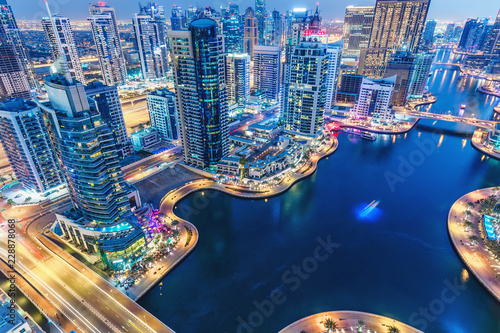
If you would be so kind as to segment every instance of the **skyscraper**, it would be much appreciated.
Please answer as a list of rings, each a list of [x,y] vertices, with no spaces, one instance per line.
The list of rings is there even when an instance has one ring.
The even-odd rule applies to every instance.
[[[187,18],[185,17],[181,7],[174,4],[172,9],[171,24],[171,29],[174,30],[186,30],[187,26]]]
[[[408,94],[408,98],[419,98],[423,97],[431,68],[434,55],[435,54],[419,53],[414,56],[413,72],[410,80],[410,84]]]
[[[258,44],[257,25],[256,18],[254,14],[254,10],[250,7],[248,7],[245,12],[244,18],[245,20],[244,32],[243,47],[243,52],[247,53],[251,56],[252,60],[254,56],[254,47]]]
[[[49,102],[38,101],[38,105],[45,113],[45,122],[63,172],[74,208],[55,215],[65,237],[90,252],[99,254],[106,266],[116,270],[132,264],[142,256],[145,242],[144,235],[135,217],[132,213],[128,197],[129,186],[124,181],[116,148],[117,144],[112,131],[95,106],[87,97],[84,87],[81,83],[72,81],[69,75],[61,75],[56,73],[44,79]]]
[[[52,56],[54,60],[61,56],[61,50],[64,54],[64,56],[69,68],[72,78],[85,84],[85,80],[74,38],[72,28],[68,18],[57,15],[52,15],[47,5],[49,17],[42,19],[42,26],[48,41]]]
[[[147,102],[149,115],[152,127],[156,128],[161,139],[171,141],[175,141],[180,138],[179,115],[177,110],[175,93],[172,92],[166,89],[159,89],[152,92],[147,95]]]
[[[321,130],[326,102],[329,55],[326,46],[317,41],[307,41],[293,47],[284,71],[284,78],[282,102],[283,107],[281,115],[285,122],[285,128],[287,132],[313,137]]]
[[[243,52],[244,23],[242,17],[239,13],[239,9],[238,5],[234,4],[230,4],[228,8],[226,8],[222,11],[222,15],[221,19],[222,23],[222,31],[225,38],[225,44],[226,52],[231,53],[239,53]]]
[[[13,169],[17,179],[22,183],[25,189],[43,194],[56,187],[64,184],[57,160],[48,135],[40,109],[34,102],[25,100],[20,98],[16,98],[0,102],[0,140],[7,155],[9,162]]]
[[[107,86],[100,82],[93,82],[85,87],[86,95],[91,98],[95,105],[103,120],[110,128],[113,133],[114,138],[116,142],[116,148],[118,155],[122,158],[127,157],[133,153],[133,150],[130,139],[128,136],[121,105],[119,98],[118,91],[116,86]]]
[[[458,46],[459,49],[469,52],[475,52],[480,50],[484,41],[486,35],[488,35],[487,28],[488,18],[484,18],[482,19],[468,19],[465,24]]]
[[[39,87],[30,56],[26,47],[24,39],[18,26],[11,8],[8,4],[6,0],[0,0],[0,40],[3,45],[9,45],[13,48],[7,51],[7,47],[2,49],[8,52],[8,61],[13,62],[12,53],[20,64],[30,88],[35,90]],[[24,85],[22,84],[17,86],[19,88]],[[12,87],[15,92],[17,87]],[[16,63],[13,67],[17,67]]]
[[[434,41],[434,35],[437,22],[436,20],[428,20],[426,24],[422,35],[421,42],[422,47],[427,48],[431,47]]]
[[[265,0],[255,0],[255,15],[257,24],[258,40],[258,44],[263,45],[265,45],[265,40],[266,18],[266,5]]]
[[[368,47],[373,20],[375,7],[373,6],[348,6],[346,9],[343,32],[344,44],[343,57],[352,57],[359,58],[361,49]]]
[[[271,101],[279,101],[279,93],[281,69],[281,51],[279,46],[266,46],[256,45],[254,51],[254,66],[253,68],[254,84],[253,88],[264,93],[265,98]]]
[[[445,42],[451,42],[453,38],[453,33],[455,28],[455,24],[453,23],[449,23],[451,24],[448,24],[444,33],[443,38]]]
[[[216,169],[217,164],[222,157],[228,153],[228,117],[227,90],[225,78],[225,58],[223,36],[218,33],[216,20],[206,18],[200,18],[191,22],[187,31],[171,31],[169,36],[174,67],[174,77],[177,105],[180,120],[184,159],[186,163],[211,170]]]
[[[0,98],[5,99],[11,97],[19,97],[30,100],[31,96],[29,83],[24,70],[23,65],[16,53],[15,47],[7,42],[6,40],[0,40]]]
[[[329,56],[328,66],[327,85],[325,107],[326,113],[331,111],[332,104],[336,99],[336,95],[338,84],[339,74],[339,70],[341,65],[342,51],[343,47],[343,43],[336,42],[338,43],[331,43],[327,44],[327,53]]]
[[[361,50],[358,74],[362,74],[372,78],[382,78],[384,74],[388,58],[394,51],[403,50],[411,52],[413,54],[418,46],[421,36],[426,18],[430,1],[428,0],[377,0],[371,34],[368,48]]]
[[[141,66],[142,75],[144,80],[160,79],[165,77],[168,67],[164,18],[156,5],[150,3],[146,6],[141,8],[140,13],[134,14],[133,21],[134,32],[137,43],[138,50]]]
[[[106,85],[122,85],[126,83],[127,79],[127,72],[119,35],[114,8],[108,6],[102,3],[98,4],[91,4],[89,8],[90,14],[90,20],[92,32],[97,51],[103,79]]]
[[[493,25],[489,35],[486,41],[485,49],[485,53],[496,54],[500,54],[500,9]]]
[[[413,74],[414,66],[414,59],[411,53],[407,51],[397,51],[389,57],[386,70],[384,76],[386,78],[396,76],[391,104],[395,106],[405,106],[410,85],[410,80]]]
[[[361,119],[371,117],[375,120],[382,122],[391,122],[394,118],[394,112],[391,105],[391,101],[395,83],[396,77],[394,76],[389,78],[375,80],[366,78],[364,78],[362,82],[358,99],[354,106],[351,110],[350,113],[352,117]]]
[[[250,56],[247,54],[242,54],[228,53],[226,59],[226,67],[227,93],[229,105],[236,104],[244,108],[250,97]]]

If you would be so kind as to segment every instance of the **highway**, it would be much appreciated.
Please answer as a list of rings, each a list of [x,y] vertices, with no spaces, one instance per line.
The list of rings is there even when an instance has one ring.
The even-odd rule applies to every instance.
[[[494,128],[497,123],[498,122],[479,119],[456,116],[443,114],[438,114],[426,112],[415,111],[401,110],[397,110],[396,113],[398,114],[405,115],[409,117],[418,118],[422,118],[440,120],[466,124],[476,126],[490,129]]]

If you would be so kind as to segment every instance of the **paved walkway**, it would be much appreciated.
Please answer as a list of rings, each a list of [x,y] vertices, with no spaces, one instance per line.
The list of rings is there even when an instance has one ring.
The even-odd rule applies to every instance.
[[[482,141],[483,136],[489,133],[489,131],[483,129],[478,127],[476,127],[471,140],[471,144],[474,148],[482,153],[495,159],[500,160],[500,153],[498,153],[494,151],[488,146],[483,144]]]
[[[456,250],[465,264],[469,269],[490,293],[500,302],[500,262],[493,257],[487,249],[485,245],[477,223],[481,215],[477,210],[479,207],[478,203],[471,209],[472,217],[468,219],[475,224],[468,232],[463,225],[465,214],[464,214],[467,209],[466,203],[469,202],[475,203],[479,199],[486,198],[490,195],[496,193],[495,188],[488,188],[478,190],[468,193],[455,202],[451,208],[448,217],[448,229],[449,235]],[[479,239],[478,244],[472,246],[468,238],[475,234]]]
[[[398,327],[401,333],[422,333],[421,331],[403,323],[390,318],[374,314],[354,311],[330,311],[308,316],[293,323],[280,331],[279,333],[297,333],[303,330],[309,333],[318,333],[327,332],[322,322],[328,317],[336,321],[339,327],[339,332],[350,331],[356,331],[356,323],[361,319],[367,327],[362,332],[387,332],[387,326],[393,326]]]

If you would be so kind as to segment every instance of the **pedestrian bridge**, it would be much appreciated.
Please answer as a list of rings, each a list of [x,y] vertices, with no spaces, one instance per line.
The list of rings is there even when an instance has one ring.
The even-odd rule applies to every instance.
[[[497,121],[493,121],[485,120],[474,118],[470,118],[444,114],[437,114],[428,112],[414,111],[415,110],[410,111],[405,109],[401,110],[396,110],[395,113],[400,115],[404,115],[413,118],[432,119],[467,124],[484,128],[491,129],[495,128]]]

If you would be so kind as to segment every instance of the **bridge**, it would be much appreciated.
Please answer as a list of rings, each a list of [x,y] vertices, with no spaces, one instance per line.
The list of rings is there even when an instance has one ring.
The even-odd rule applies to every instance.
[[[413,110],[401,109],[403,110],[395,110],[396,114],[404,115],[408,117],[415,118],[432,119],[453,122],[466,124],[484,128],[489,129],[495,128],[497,121],[484,120],[480,119],[456,116],[448,114],[438,114]]]
[[[460,69],[461,64],[456,63],[452,63],[436,62],[432,62],[432,65],[441,65],[448,66],[459,67]]]

